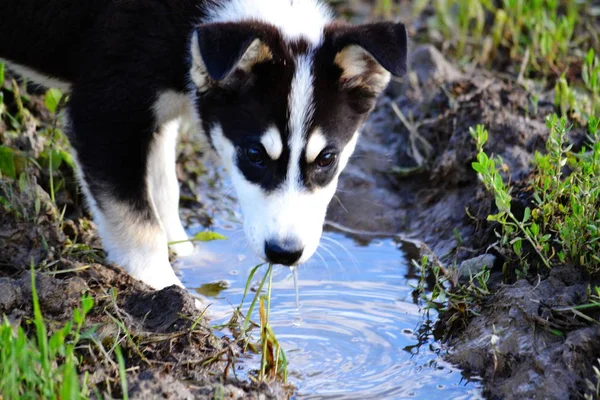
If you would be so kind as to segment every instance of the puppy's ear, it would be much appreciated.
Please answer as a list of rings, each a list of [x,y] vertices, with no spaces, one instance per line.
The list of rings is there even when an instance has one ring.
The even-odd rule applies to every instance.
[[[208,77],[213,81],[223,81],[237,68],[249,71],[254,64],[272,58],[270,50],[260,39],[260,31],[250,23],[206,23],[197,27],[192,40],[191,49],[193,61],[192,77],[199,88],[206,86]]]
[[[407,72],[407,33],[404,25],[400,23],[382,22],[355,26],[332,26],[332,40],[336,55],[334,61],[342,70],[341,80],[344,86],[351,87],[362,87],[378,95],[388,85],[391,75],[402,76]]]

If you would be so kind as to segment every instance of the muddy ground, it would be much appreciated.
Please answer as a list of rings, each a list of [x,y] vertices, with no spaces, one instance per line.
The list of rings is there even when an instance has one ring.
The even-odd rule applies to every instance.
[[[478,70],[467,75],[457,72],[432,46],[413,49],[410,76],[392,84],[366,125],[355,155],[341,179],[338,194],[332,203],[328,218],[336,227],[401,236],[422,243],[447,267],[467,265],[462,262],[489,252],[486,262],[493,265],[490,287],[494,293],[479,304],[479,315],[446,327],[443,315],[439,327],[450,349],[447,358],[470,374],[482,376],[484,392],[489,398],[581,398],[593,364],[600,355],[600,327],[576,321],[567,313],[558,313],[552,310],[585,302],[589,279],[580,270],[567,266],[509,283],[503,282],[501,268],[505,258],[491,246],[496,238],[485,217],[495,210],[491,196],[485,192],[471,168],[476,149],[468,129],[483,122],[491,133],[487,151],[502,156],[508,168],[507,176],[515,183],[528,176],[534,151],[543,150],[547,132],[543,118],[554,111],[551,92],[534,103],[527,92],[517,83]],[[227,364],[240,352],[236,344],[213,336],[206,319],[190,330],[199,313],[190,294],[172,287],[155,293],[117,268],[101,264],[102,254],[94,229],[77,195],[67,191],[57,199],[58,210],[49,199],[43,173],[32,171],[24,188],[17,183],[2,182],[0,193],[18,207],[0,207],[0,314],[6,314],[12,322],[25,324],[31,315],[31,291],[28,273],[31,262],[43,268],[37,275],[42,311],[52,326],[69,318],[83,291],[91,293],[97,301],[89,322],[94,328],[96,344],[81,351],[84,367],[101,390],[117,398],[121,395],[114,363],[101,354],[117,340],[127,349],[131,398],[213,398],[216,393],[224,393],[224,398],[286,398],[292,389],[276,383],[269,385],[247,384],[236,380]],[[192,151],[180,160],[180,171],[184,178],[202,179],[202,168],[195,166]],[[9,144],[29,152],[36,152],[35,139],[30,137]],[[201,209],[202,203],[190,197],[182,204]],[[133,341],[114,322],[113,317],[123,322]],[[574,130],[572,141],[581,142],[582,133]],[[564,336],[552,335],[550,328],[562,329]],[[483,263],[474,261],[469,265],[477,269]],[[64,221],[58,212],[67,206]],[[392,103],[400,110],[402,118],[393,110]],[[43,110],[33,110],[42,119]],[[186,186],[184,193],[193,194]]]

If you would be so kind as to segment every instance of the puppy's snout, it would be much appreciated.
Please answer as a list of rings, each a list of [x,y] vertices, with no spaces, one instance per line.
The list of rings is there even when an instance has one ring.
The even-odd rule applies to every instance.
[[[277,241],[265,241],[265,254],[268,262],[275,264],[287,265],[288,266],[295,265],[302,255],[304,249],[297,242],[291,241],[285,241],[281,242]]]

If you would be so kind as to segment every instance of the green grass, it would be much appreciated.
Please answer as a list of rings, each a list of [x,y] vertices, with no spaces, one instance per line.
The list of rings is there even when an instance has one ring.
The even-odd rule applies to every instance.
[[[593,23],[594,18],[585,1],[571,0],[504,0],[500,1],[482,0],[420,0],[414,2],[413,12],[418,15],[430,4],[436,16],[430,20],[429,32],[439,32],[456,57],[468,62],[474,60],[488,66],[506,50],[511,60],[519,63],[525,60],[525,66],[530,66],[532,71],[557,76],[561,74],[572,61],[577,49],[583,43],[589,44],[598,39],[598,31],[588,30],[584,23]]]
[[[600,60],[595,53],[594,49],[590,49],[586,55],[582,68],[582,78],[586,87],[591,94],[591,100],[590,113],[596,115],[600,115]]]
[[[271,297],[272,295],[272,282],[273,264],[269,264],[268,268],[261,280],[247,312],[241,325],[241,334],[240,336],[244,343],[244,347],[249,347],[261,354],[261,361],[258,376],[258,380],[273,379],[279,378],[286,382],[288,373],[287,366],[288,368],[287,359],[285,353],[280,346],[275,334],[269,323]],[[257,272],[264,264],[256,265],[250,272],[246,284],[243,296],[239,306],[236,309],[228,326],[239,329],[239,317],[242,316],[241,310],[245,301],[253,279]],[[260,328],[260,337],[258,341],[258,345],[254,343],[251,334],[252,328],[256,326]],[[258,303],[260,324],[252,322],[251,317]],[[263,294],[263,288],[268,280],[267,292]]]
[[[0,399],[89,399],[94,391],[96,398],[101,397],[97,387],[90,383],[89,373],[81,371],[83,359],[81,354],[93,344],[98,348],[102,347],[95,335],[96,326],[86,324],[86,319],[94,304],[93,298],[86,294],[82,294],[80,306],[73,310],[73,317],[58,329],[53,322],[53,332],[50,334],[50,325],[46,323],[43,317],[35,283],[35,273],[32,267],[31,274],[33,317],[30,325],[31,331],[27,331],[21,326],[11,324],[5,316],[0,327]],[[120,380],[122,398],[128,398],[125,362],[119,345],[115,343],[113,347],[117,370],[116,374]],[[115,364],[111,356],[104,351],[105,361]]]
[[[53,203],[56,203],[56,194],[74,182],[74,163],[69,151],[70,147],[66,136],[60,128],[60,112],[67,99],[58,89],[49,89],[44,96],[44,104],[51,117],[49,121],[43,122],[33,117],[28,108],[30,98],[20,85],[13,78],[10,82],[5,82],[4,67],[0,63],[0,117],[6,126],[6,130],[2,134],[2,139],[10,141],[20,136],[27,131],[35,131],[34,135],[43,141],[43,147],[38,154],[32,154],[7,145],[0,145],[0,178],[14,180],[23,179],[30,167],[42,178],[38,180],[48,192]],[[16,111],[11,113],[4,101],[5,94],[11,94],[14,100]]]
[[[87,374],[80,377],[77,370],[79,360],[75,350],[81,338],[81,331],[87,314],[93,306],[93,301],[91,297],[83,294],[80,307],[74,310],[73,317],[63,327],[48,336],[48,328],[42,316],[35,284],[35,274],[32,269],[31,278],[34,315],[33,324],[36,334],[35,339],[29,339],[22,327],[13,327],[5,317],[3,322],[0,326],[0,398],[11,399],[84,399],[89,397],[88,378]]]
[[[250,270],[240,304],[235,308],[231,318],[226,324],[213,327],[217,329],[229,328],[235,339],[239,341],[244,351],[248,350],[261,355],[260,364],[256,378],[259,382],[279,379],[287,383],[288,369],[287,358],[284,351],[281,347],[274,332],[269,323],[270,307],[272,292],[272,282],[273,264],[269,265],[259,283],[258,287],[245,315],[242,310],[255,275],[264,264],[259,264]],[[259,322],[257,323],[251,319],[258,305]],[[259,335],[258,339],[252,336],[253,328],[259,328]],[[262,291],[267,283],[266,293]]]

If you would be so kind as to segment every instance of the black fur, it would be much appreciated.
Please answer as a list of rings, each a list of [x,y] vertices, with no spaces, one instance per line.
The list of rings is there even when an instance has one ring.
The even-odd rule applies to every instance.
[[[189,84],[189,42],[194,24],[202,17],[197,0],[1,0],[0,5],[0,57],[32,68],[40,73],[58,78],[71,84],[72,90],[68,113],[70,124],[68,134],[72,145],[77,152],[84,176],[94,197],[100,200],[102,195],[108,193],[130,204],[148,218],[152,216],[146,191],[146,162],[157,123],[151,109],[159,93],[168,89],[180,92],[188,91]]]

